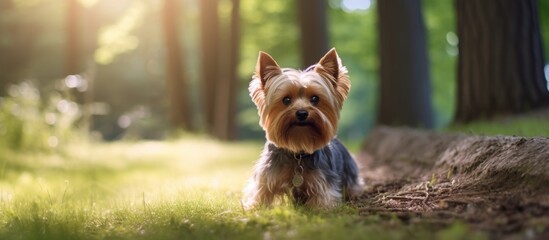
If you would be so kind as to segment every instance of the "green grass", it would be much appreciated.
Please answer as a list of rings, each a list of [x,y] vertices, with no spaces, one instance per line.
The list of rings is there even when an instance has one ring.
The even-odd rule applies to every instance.
[[[479,121],[463,125],[457,125],[449,127],[448,130],[454,132],[462,132],[479,135],[508,135],[513,136],[536,137],[549,137],[549,119],[528,117],[521,117],[517,118],[495,121]]]
[[[163,142],[129,142],[82,144],[66,146],[61,150],[48,153],[30,152],[15,152],[0,148],[0,239],[365,239],[389,239],[430,238],[450,236],[468,236],[471,232],[467,226],[458,223],[446,229],[431,231],[429,225],[407,225],[396,219],[381,219],[377,216],[359,216],[357,208],[348,205],[329,211],[308,210],[286,205],[256,211],[244,212],[240,204],[241,190],[250,174],[252,166],[262,147],[262,143],[224,143],[195,137],[186,139]]]

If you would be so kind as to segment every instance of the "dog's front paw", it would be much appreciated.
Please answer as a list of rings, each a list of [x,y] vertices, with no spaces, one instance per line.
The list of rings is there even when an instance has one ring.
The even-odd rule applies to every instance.
[[[244,210],[251,210],[256,209],[262,206],[269,206],[273,203],[274,197],[274,193],[270,192],[264,187],[259,186],[258,182],[251,181],[245,189],[244,192],[244,197],[241,201],[242,206]]]

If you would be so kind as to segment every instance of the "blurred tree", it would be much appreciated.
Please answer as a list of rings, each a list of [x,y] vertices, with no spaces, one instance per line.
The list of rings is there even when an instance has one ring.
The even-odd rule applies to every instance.
[[[520,112],[539,107],[549,103],[549,94],[543,71],[544,65],[536,0],[513,0],[509,1],[497,0],[488,1],[456,0],[457,19],[459,42],[457,111],[455,121],[464,122],[500,114]]]
[[[431,98],[431,91],[424,24],[423,19],[420,0],[411,0],[389,1],[377,1],[379,24],[380,68],[380,79],[377,123],[385,125],[400,125],[429,128],[433,127],[433,118]]]
[[[0,86],[0,96],[6,95],[8,86],[20,80],[26,67],[32,59],[32,50],[36,43],[41,31],[26,19],[20,20],[16,17],[24,10],[23,7],[16,6],[12,1],[1,1],[0,4]]]
[[[214,123],[214,135],[219,138],[225,140],[234,140],[236,137],[236,125],[235,121],[236,115],[236,99],[239,92],[238,75],[237,71],[238,69],[240,45],[240,0],[231,0],[230,26],[223,25],[223,29],[222,33],[227,40],[222,42],[222,50],[224,50],[223,63],[219,66],[223,68],[223,75],[227,74],[227,77],[220,77],[217,79],[217,92],[215,100],[215,110],[214,114],[215,118]]]
[[[218,0],[200,0],[201,13],[200,15],[201,53],[201,80],[202,86],[201,107],[203,114],[204,122],[204,127],[207,133],[212,134],[214,133],[215,118],[215,101],[217,93],[217,82],[220,78],[219,53],[219,30],[218,7]]]
[[[173,126],[189,131],[195,130],[192,121],[191,108],[188,84],[187,83],[188,79],[183,70],[185,67],[183,48],[180,47],[179,42],[179,37],[178,18],[179,14],[177,0],[164,0],[163,13],[163,24],[166,55],[166,70],[167,86],[169,98],[169,108],[170,120]]]
[[[80,4],[78,0],[65,0],[66,6],[66,46],[65,55],[66,53],[65,62],[65,74],[68,75],[79,74],[83,71],[81,64],[82,53],[81,50],[81,17],[83,12]]]
[[[78,0],[65,0],[66,7],[65,24],[65,37],[66,41],[65,50],[65,75],[83,75],[85,70],[83,64],[86,53],[84,51],[84,39],[83,20],[85,20],[86,15],[86,11]],[[78,87],[71,87],[71,93],[75,99],[76,102],[84,105],[91,102],[91,92],[85,93],[85,89]],[[92,122],[89,108],[86,107],[84,113],[83,123],[88,130]],[[87,76],[88,80],[91,80],[93,74],[88,72]],[[87,81],[82,78],[78,77],[79,81]],[[82,84],[80,83],[76,85],[82,86]]]
[[[305,68],[319,61],[322,56],[329,50],[328,41],[326,9],[326,0],[301,0],[297,1],[297,15],[299,20],[300,32],[302,62],[302,66]]]

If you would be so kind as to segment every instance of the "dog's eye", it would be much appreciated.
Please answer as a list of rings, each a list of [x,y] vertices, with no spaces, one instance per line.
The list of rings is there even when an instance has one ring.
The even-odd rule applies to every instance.
[[[317,105],[318,104],[320,99],[319,98],[318,96],[313,96],[310,98],[310,102],[314,105]]]
[[[282,101],[284,105],[288,106],[289,105],[291,104],[291,98],[289,97],[284,97]]]

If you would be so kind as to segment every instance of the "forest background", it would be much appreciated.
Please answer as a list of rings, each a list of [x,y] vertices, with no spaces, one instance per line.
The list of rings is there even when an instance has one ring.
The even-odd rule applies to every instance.
[[[281,66],[304,68],[315,62],[303,63],[300,38],[303,33],[299,26],[299,18],[312,13],[289,0],[271,1],[241,0],[238,11],[232,11],[234,1],[222,0],[210,8],[217,14],[205,15],[201,1],[119,0],[115,1],[89,0],[72,1],[16,0],[0,2],[0,95],[7,99],[20,99],[19,110],[11,110],[5,115],[16,115],[34,123],[34,127],[56,132],[28,138],[11,136],[22,141],[40,141],[20,144],[57,146],[62,139],[63,130],[73,125],[90,130],[93,137],[106,140],[131,139],[163,139],[179,128],[185,132],[208,133],[223,139],[260,139],[264,136],[258,124],[257,110],[248,97],[247,86],[254,71],[258,51],[270,52]],[[326,30],[328,46],[335,47],[350,73],[352,89],[341,115],[339,137],[345,140],[361,141],[375,124],[378,104],[379,70],[378,22],[375,1],[330,0],[326,2]],[[451,124],[456,110],[456,87],[458,44],[455,2],[450,0],[425,0],[421,2],[425,25],[434,121],[434,128],[441,129]],[[173,88],[169,80],[175,70],[186,81],[179,87],[184,96],[178,101],[188,109],[186,126],[169,115],[174,101],[169,99]],[[544,54],[549,57],[549,1],[541,0],[538,7]],[[223,91],[230,91],[229,105],[206,110],[208,98],[213,100]],[[214,117],[228,123],[221,127],[225,133],[209,123],[209,111],[216,112]],[[169,66],[174,51],[181,53],[175,68]],[[219,73],[208,84],[203,80],[205,75],[213,71]],[[170,26],[176,42],[166,41]],[[170,10],[176,25],[168,26]],[[5,124],[0,134],[10,135]],[[173,2],[173,6],[164,8],[164,3]],[[396,72],[403,66],[391,66]],[[217,24],[203,19],[217,19]],[[215,88],[228,83],[231,87]],[[549,69],[546,64],[545,73],[547,77]],[[31,113],[38,108],[41,113]],[[237,80],[229,80],[233,74]],[[210,54],[205,48],[216,52]],[[217,30],[207,32],[203,29]]]

